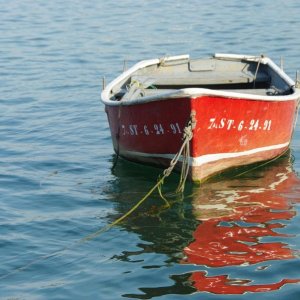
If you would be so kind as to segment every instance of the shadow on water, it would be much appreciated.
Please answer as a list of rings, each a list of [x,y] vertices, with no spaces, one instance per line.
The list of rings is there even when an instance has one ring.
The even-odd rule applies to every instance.
[[[123,261],[130,261],[130,256],[144,255],[148,253],[163,254],[168,256],[164,266],[153,265],[143,266],[145,269],[175,266],[182,268],[189,267],[188,271],[180,269],[179,273],[173,275],[174,269],[170,269],[169,277],[173,282],[171,286],[138,287],[142,294],[127,294],[122,296],[131,298],[148,299],[169,294],[191,294],[197,292],[204,292],[214,294],[239,294],[275,291],[287,284],[300,282],[300,278],[284,270],[274,273],[282,261],[294,262],[297,250],[293,248],[295,236],[287,230],[297,213],[295,204],[299,203],[300,181],[293,169],[292,156],[289,154],[260,168],[251,168],[241,176],[232,173],[200,186],[187,184],[184,199],[172,198],[172,206],[168,209],[163,209],[163,202],[156,193],[120,225],[129,232],[137,233],[141,240],[147,242],[140,247],[140,251],[124,251],[114,258]],[[157,176],[157,169],[133,164],[120,159],[112,173],[116,176],[111,191],[107,191],[116,205],[116,209],[120,215],[125,214],[139,198],[143,196],[154,184]],[[173,174],[168,180],[165,193],[175,190],[178,176]]]

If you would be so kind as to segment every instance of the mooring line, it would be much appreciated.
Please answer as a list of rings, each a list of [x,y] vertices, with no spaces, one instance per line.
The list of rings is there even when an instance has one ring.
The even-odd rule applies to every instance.
[[[89,235],[81,240],[82,242],[90,240],[99,235],[107,231],[114,226],[121,222],[136,210],[143,202],[147,200],[152,193],[157,189],[160,196],[165,203],[167,207],[170,207],[170,203],[162,193],[162,186],[166,178],[171,174],[179,160],[181,156],[183,156],[181,173],[179,183],[175,193],[178,194],[184,192],[185,183],[188,176],[189,170],[189,161],[190,149],[189,145],[190,141],[193,137],[193,130],[195,127],[196,122],[195,119],[195,112],[192,112],[189,121],[184,129],[183,138],[183,142],[179,150],[171,161],[169,167],[163,171],[162,176],[159,176],[156,184],[148,191],[146,195],[135,204],[132,208],[119,218],[113,222],[93,233]]]

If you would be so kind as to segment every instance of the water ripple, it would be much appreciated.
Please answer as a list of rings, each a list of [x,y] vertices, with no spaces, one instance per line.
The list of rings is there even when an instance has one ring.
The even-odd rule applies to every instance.
[[[103,75],[109,81],[121,72],[124,59],[130,65],[142,59],[188,53],[193,57],[202,57],[217,52],[230,52],[248,54],[267,54],[278,63],[283,55],[285,71],[294,78],[296,69],[300,69],[299,52],[299,22],[300,3],[296,1],[230,1],[226,4],[221,0],[205,3],[194,0],[183,2],[178,0],[170,1],[24,1],[7,1],[0,9],[0,141],[0,187],[1,199],[0,228],[0,255],[2,259],[0,271],[0,289],[2,299],[105,299],[137,298],[190,299],[229,299],[228,290],[238,299],[270,299],[299,298],[299,234],[299,126],[295,131],[292,148],[295,159],[289,179],[281,188],[255,195],[246,188],[254,183],[266,189],[265,177],[271,180],[275,169],[283,174],[287,161],[262,170],[258,177],[244,178],[233,187],[231,182],[226,181],[197,188],[189,185],[183,202],[175,202],[170,210],[164,210],[157,194],[122,224],[101,235],[99,230],[123,214],[154,185],[160,170],[119,161],[116,168],[112,169],[114,159],[109,129],[103,106],[100,102],[101,82]],[[177,177],[173,176],[165,187],[166,192],[174,190]],[[239,192],[248,197],[249,202],[231,201]],[[221,245],[229,246],[230,251],[223,251]],[[222,234],[233,235],[227,239],[222,239]],[[254,254],[253,249],[259,249],[261,255]],[[253,235],[242,234],[251,229]],[[268,199],[277,207],[269,206]],[[234,236],[239,228],[241,235]]]

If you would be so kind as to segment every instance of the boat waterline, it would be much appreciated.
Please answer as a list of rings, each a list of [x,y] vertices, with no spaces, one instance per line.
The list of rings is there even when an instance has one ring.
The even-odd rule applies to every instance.
[[[289,146],[289,142],[286,143],[257,148],[245,151],[240,152],[226,153],[222,153],[210,154],[202,155],[198,157],[189,157],[189,165],[192,166],[198,167],[211,162],[214,162],[225,159],[242,157],[247,156],[254,154],[261,153],[268,151],[276,150],[285,148]],[[171,160],[175,154],[162,154],[137,152],[135,151],[122,150],[120,154],[126,157],[131,157],[150,158],[159,158]],[[180,156],[179,160],[180,162],[183,160]]]

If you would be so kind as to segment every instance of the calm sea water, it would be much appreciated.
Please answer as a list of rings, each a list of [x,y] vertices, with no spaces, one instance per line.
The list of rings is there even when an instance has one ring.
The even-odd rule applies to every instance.
[[[137,211],[120,224],[101,234],[99,230],[125,213],[155,184],[161,170],[120,161],[113,170],[114,157],[108,125],[100,97],[102,75],[109,81],[121,72],[124,58],[130,64],[143,59],[188,53],[193,57],[202,57],[217,52],[251,54],[267,54],[278,63],[283,56],[285,70],[292,78],[300,64],[300,2],[296,0],[250,1],[195,1],[124,0],[120,1],[43,1],[0,1],[0,261],[0,299],[277,299],[300,299],[300,235],[300,174],[300,132],[297,126],[293,139],[291,156],[235,179],[225,178],[199,187],[187,184],[184,200],[173,199],[171,209],[163,209],[163,202],[155,192]],[[165,192],[173,191],[178,177],[173,174],[164,187]]]

